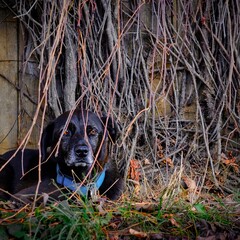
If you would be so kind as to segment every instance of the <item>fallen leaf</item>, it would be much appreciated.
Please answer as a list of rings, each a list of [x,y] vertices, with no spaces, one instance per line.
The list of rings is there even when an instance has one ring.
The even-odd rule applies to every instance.
[[[238,173],[239,171],[239,166],[236,162],[236,157],[233,156],[231,151],[230,153],[229,151],[228,156],[225,156],[227,155],[223,153],[221,154],[222,160],[222,162],[226,165],[232,166],[234,169],[234,171]]]
[[[156,203],[156,204],[148,202],[143,202],[139,203],[135,203],[131,205],[138,211],[146,211],[144,212],[148,211],[151,212],[157,209],[159,205],[159,204]]]
[[[197,186],[195,181],[186,176],[183,176],[182,178],[188,189],[188,190],[192,192],[196,190]]]
[[[146,165],[151,165],[151,163],[149,159],[145,158],[143,162],[143,163],[146,167]]]
[[[162,161],[171,167],[175,167],[174,166],[173,162],[171,158],[166,158]]]
[[[131,160],[130,161],[129,174],[129,178],[135,181],[139,182],[140,180],[141,171],[139,170],[141,169],[140,166],[139,160],[133,159]]]
[[[147,237],[147,233],[138,231],[135,230],[130,228],[129,231],[130,234],[138,238],[146,238]]]
[[[180,226],[176,221],[174,218],[174,215],[172,214],[164,214],[163,216],[164,218],[169,220],[173,226],[180,227]]]

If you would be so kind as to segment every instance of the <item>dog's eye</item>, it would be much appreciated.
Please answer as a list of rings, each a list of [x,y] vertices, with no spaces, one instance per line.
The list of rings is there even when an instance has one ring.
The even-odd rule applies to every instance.
[[[93,136],[97,135],[97,130],[93,128],[94,129],[89,129],[88,134],[89,136]]]
[[[70,130],[65,130],[63,133],[64,136],[70,136],[71,134]]]

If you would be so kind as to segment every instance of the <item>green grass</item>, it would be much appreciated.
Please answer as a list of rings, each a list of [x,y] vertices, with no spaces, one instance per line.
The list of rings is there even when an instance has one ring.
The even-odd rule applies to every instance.
[[[218,235],[219,231],[233,233],[237,236],[238,232],[236,219],[239,217],[235,211],[235,207],[238,203],[230,207],[217,198],[211,197],[212,200],[207,203],[201,198],[197,203],[191,204],[187,201],[178,197],[172,200],[171,205],[166,205],[161,198],[157,201],[136,203],[126,198],[116,202],[101,201],[93,203],[93,202],[79,199],[72,201],[53,202],[45,207],[38,207],[33,210],[30,206],[19,209],[6,209],[6,204],[1,208],[0,217],[0,233],[1,239],[44,239],[48,240],[59,239],[116,239],[136,239],[140,238],[161,239],[167,239],[171,237],[178,237],[188,239],[193,239],[199,236],[206,234],[206,227],[210,229],[214,226]]]

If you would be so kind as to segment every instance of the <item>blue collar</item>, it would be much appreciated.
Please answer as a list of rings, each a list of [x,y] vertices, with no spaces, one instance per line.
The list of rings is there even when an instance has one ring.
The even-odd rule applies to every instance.
[[[58,164],[57,163],[56,172],[57,170],[57,175],[56,182],[61,185],[75,192],[75,191],[81,195],[84,196],[88,196],[89,191],[94,191],[96,192],[101,186],[105,178],[105,174],[106,170],[104,167],[103,171],[96,176],[96,180],[93,182],[86,185],[82,185],[81,183],[77,183],[72,179],[74,178],[65,175],[61,172]],[[91,193],[92,195],[92,192]]]

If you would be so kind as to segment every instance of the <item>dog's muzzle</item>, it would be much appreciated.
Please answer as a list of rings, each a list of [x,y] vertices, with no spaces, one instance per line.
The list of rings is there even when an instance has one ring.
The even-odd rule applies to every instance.
[[[67,166],[72,167],[70,166],[81,167],[89,167],[91,166],[93,162],[93,158],[92,153],[87,145],[79,145],[81,144],[77,145],[70,151],[65,160]]]
[[[89,155],[89,147],[85,145],[76,145],[74,149],[74,150],[76,157],[80,158],[84,158],[87,157],[88,153]]]

